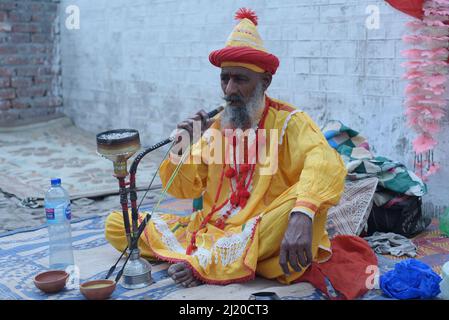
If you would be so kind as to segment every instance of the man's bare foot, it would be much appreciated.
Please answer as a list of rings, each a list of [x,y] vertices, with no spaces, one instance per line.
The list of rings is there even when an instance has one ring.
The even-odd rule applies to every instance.
[[[180,284],[187,288],[194,287],[202,284],[202,282],[198,280],[194,277],[192,272],[187,266],[185,263],[176,263],[171,265],[168,269],[168,275],[176,282],[174,283]]]

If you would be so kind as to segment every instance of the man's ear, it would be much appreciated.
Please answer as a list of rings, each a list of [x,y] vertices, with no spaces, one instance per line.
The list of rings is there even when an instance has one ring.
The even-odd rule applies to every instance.
[[[265,92],[267,90],[271,83],[272,79],[272,75],[270,73],[266,72],[262,74],[262,79],[263,91]]]

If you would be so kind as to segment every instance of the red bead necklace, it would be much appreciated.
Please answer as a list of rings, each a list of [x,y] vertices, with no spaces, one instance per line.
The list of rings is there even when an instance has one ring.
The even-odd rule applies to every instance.
[[[250,191],[248,190],[251,185],[256,165],[255,163],[249,163],[249,159],[250,155],[244,157],[244,163],[237,165],[236,158],[236,137],[233,135],[233,142],[227,145],[233,148],[233,159],[234,168],[230,166],[226,169],[226,160],[223,165],[218,187],[213,206],[208,214],[203,220],[198,229],[192,233],[190,243],[186,250],[186,254],[189,255],[193,253],[197,248],[196,243],[196,237],[199,230],[205,228],[215,213],[219,211],[230,202],[230,208],[226,211],[224,215],[216,220],[215,225],[217,228],[224,229],[226,220],[231,216],[232,212],[239,207],[242,209],[245,207],[250,196]],[[229,179],[231,191],[230,196],[221,204],[217,206],[223,183],[225,177]],[[263,129],[268,111],[269,108],[267,102],[256,130],[256,142],[258,135],[258,130]],[[258,143],[255,143],[255,154],[252,155],[257,158],[258,147]],[[233,187],[233,179],[236,186],[236,188]],[[247,150],[246,144],[244,150]]]

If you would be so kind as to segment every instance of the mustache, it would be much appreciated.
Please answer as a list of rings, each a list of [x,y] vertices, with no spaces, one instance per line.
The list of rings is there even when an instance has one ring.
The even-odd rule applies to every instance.
[[[244,103],[244,102],[243,98],[237,95],[227,95],[229,96],[224,96],[223,99],[224,100],[229,103]]]

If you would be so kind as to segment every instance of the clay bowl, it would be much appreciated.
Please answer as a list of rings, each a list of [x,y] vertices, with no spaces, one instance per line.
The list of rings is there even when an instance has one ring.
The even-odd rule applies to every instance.
[[[111,280],[102,279],[104,280],[95,280],[86,282],[80,285],[80,289],[81,293],[89,300],[101,300],[108,299],[116,288],[116,281]]]
[[[39,274],[35,276],[34,281],[36,287],[46,293],[55,293],[61,291],[65,287],[67,279],[68,279],[69,275],[68,273],[62,270],[51,270]]]

